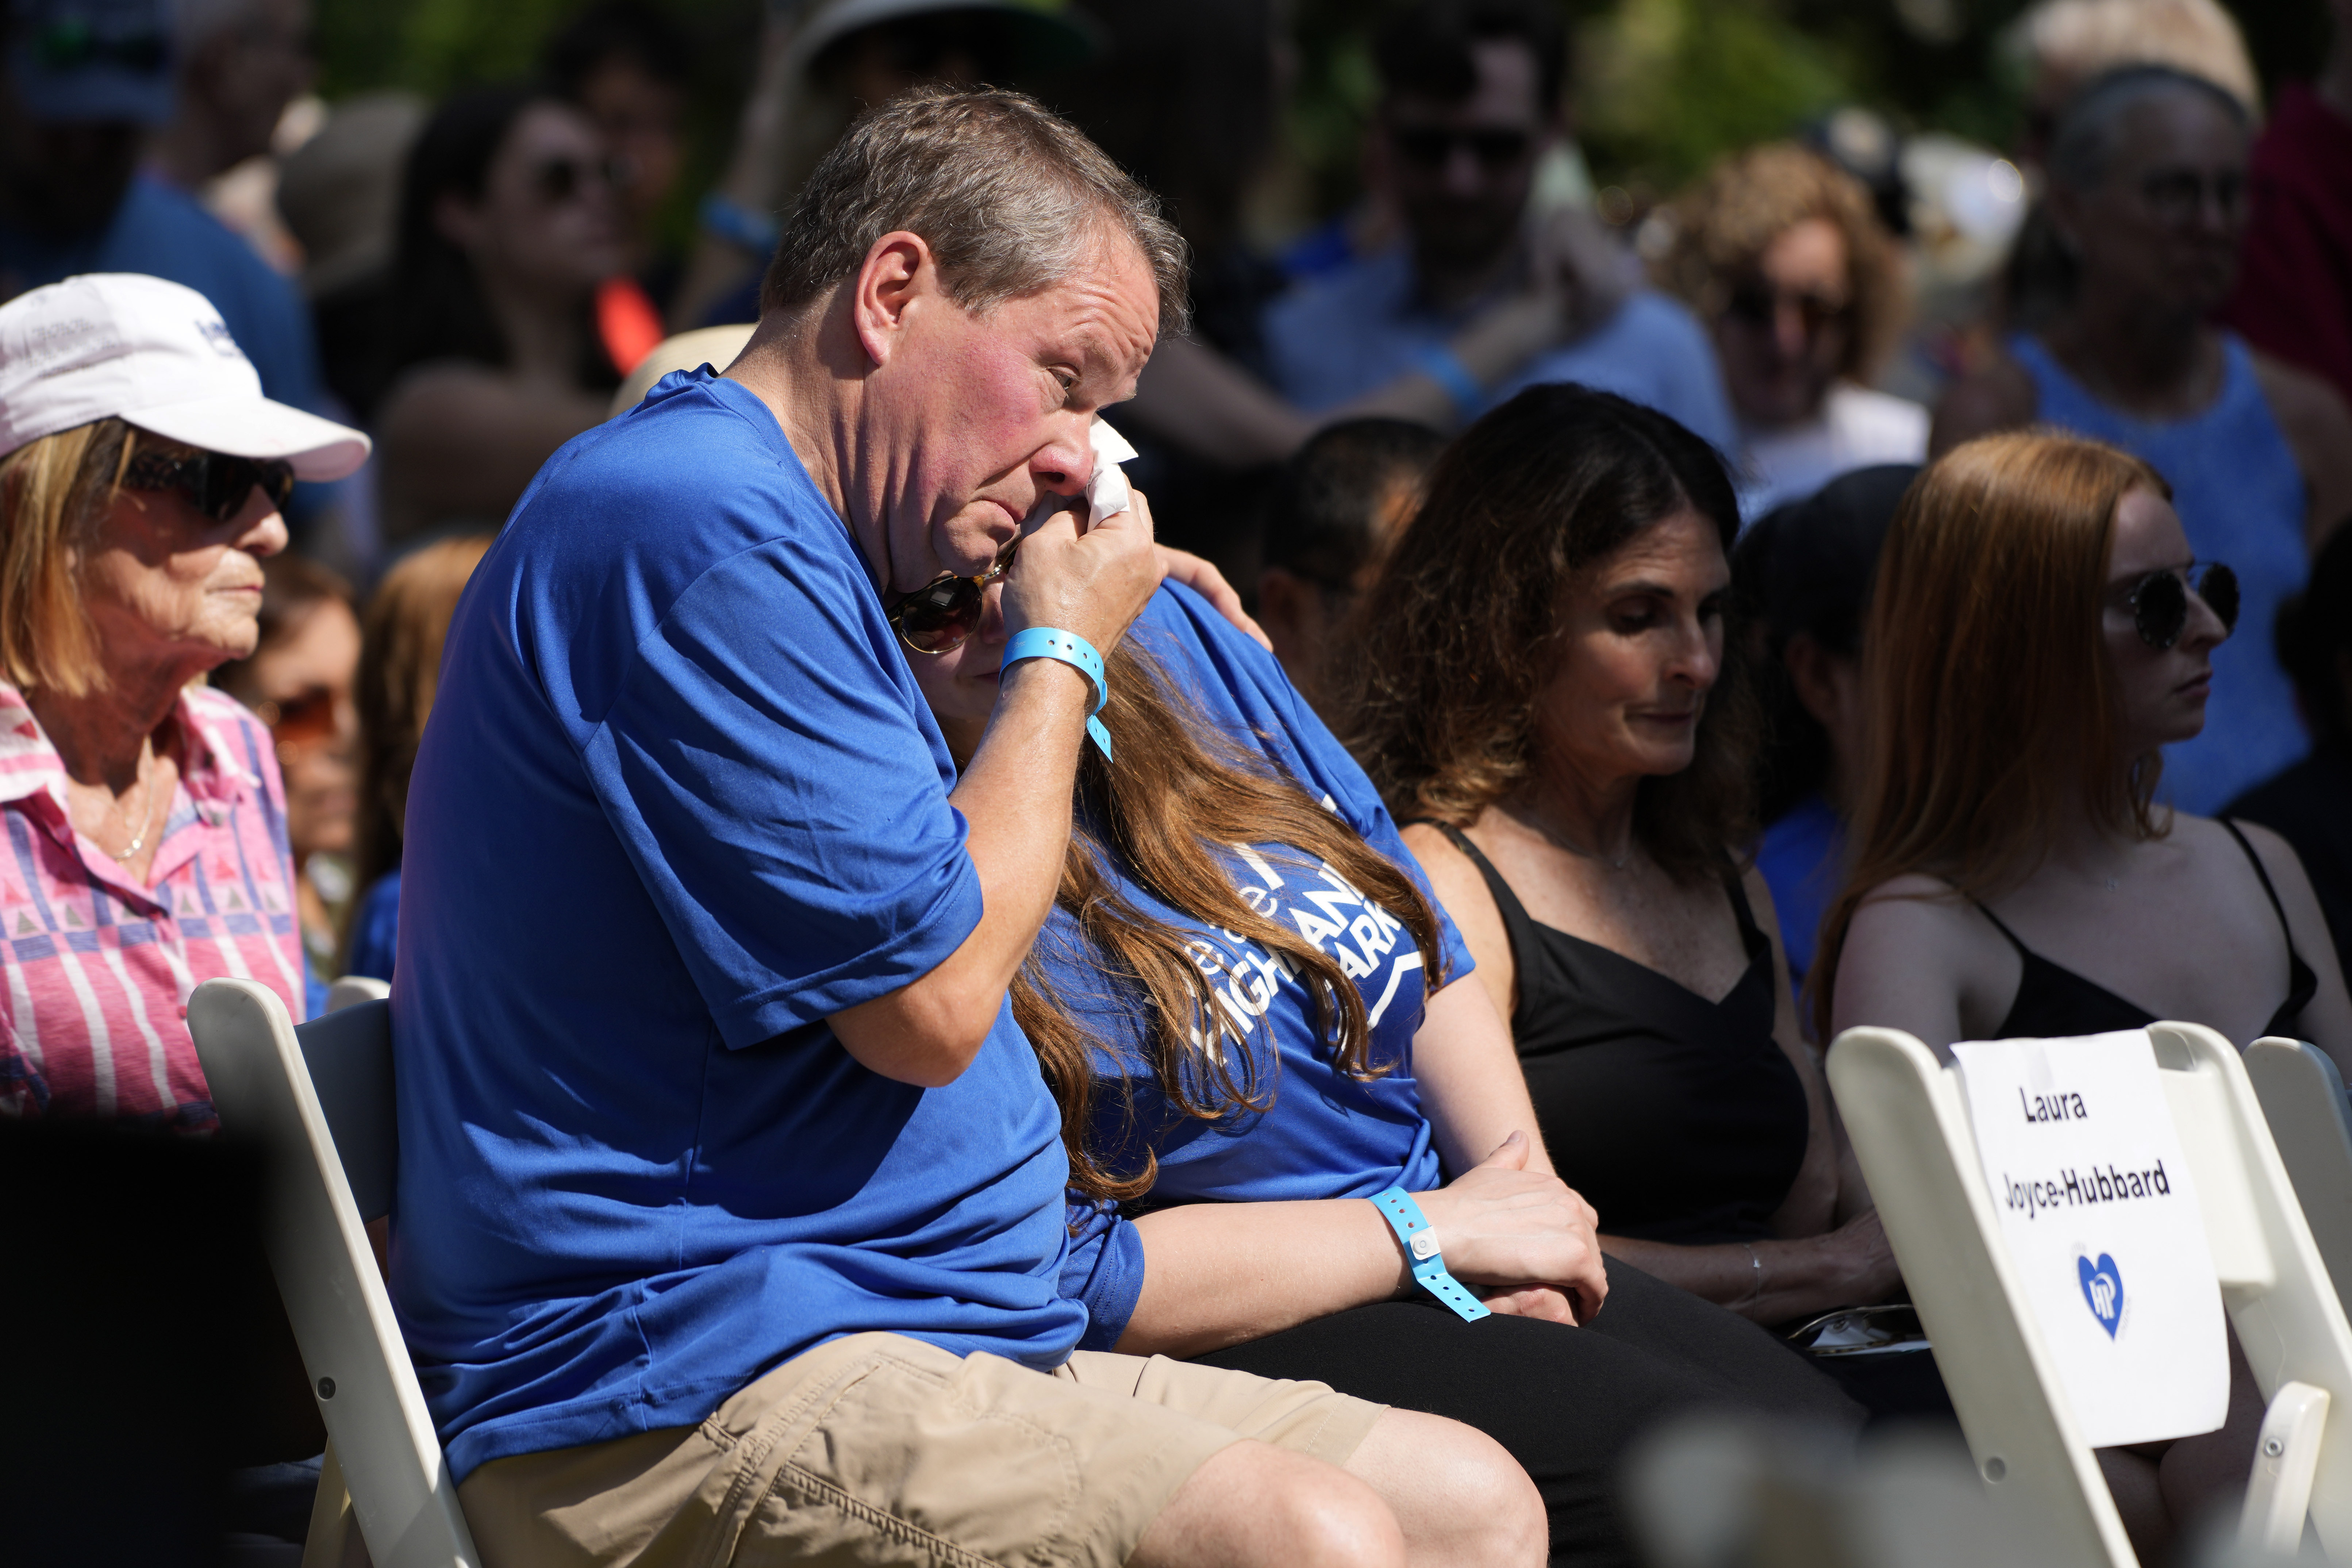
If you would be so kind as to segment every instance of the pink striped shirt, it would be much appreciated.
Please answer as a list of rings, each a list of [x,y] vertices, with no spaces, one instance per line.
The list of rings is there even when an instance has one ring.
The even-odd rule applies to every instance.
[[[221,975],[255,979],[279,993],[296,1021],[302,1019],[305,985],[280,775],[268,730],[234,700],[206,687],[190,687],[179,700],[181,775],[145,888],[69,824],[61,760],[15,686],[0,684],[0,1114],[86,1116],[148,1121],[196,1131],[215,1126],[215,1117],[184,1021],[185,1002],[197,984]]]

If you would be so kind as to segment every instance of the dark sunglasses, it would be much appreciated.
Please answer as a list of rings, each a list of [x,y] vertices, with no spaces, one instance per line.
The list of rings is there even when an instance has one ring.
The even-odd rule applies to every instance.
[[[2246,201],[2246,179],[2239,171],[2221,171],[2209,175],[2191,168],[2154,171],[2142,180],[2141,196],[2160,221],[2169,226],[2181,226],[2197,220],[2210,204],[2220,211],[2224,222],[2234,223],[2243,213]]]
[[[281,752],[323,741],[335,735],[339,728],[336,693],[323,688],[315,688],[281,702],[265,700],[256,705],[255,711],[268,728]]]
[[[1769,330],[1775,325],[1783,301],[1796,308],[1807,336],[1815,336],[1831,325],[1844,323],[1850,314],[1851,305],[1833,302],[1817,294],[1803,292],[1784,292],[1761,282],[1750,281],[1732,289],[1725,303],[1725,314],[1757,330]]]
[[[149,491],[177,490],[198,511],[217,523],[228,523],[242,511],[251,492],[258,486],[275,508],[282,510],[291,496],[296,478],[289,463],[277,459],[257,459],[209,451],[178,454],[149,450],[135,452],[126,469],[123,483],[129,489]]]
[[[1482,169],[1489,174],[1506,173],[1525,160],[1532,144],[1532,136],[1523,132],[1502,130],[1458,131],[1420,127],[1393,127],[1390,136],[1400,154],[1409,163],[1426,171],[1440,171],[1449,163],[1456,147],[1466,147]]]
[[[1003,573],[1005,565],[1002,562],[979,576],[961,576],[946,574],[903,599],[889,613],[888,621],[909,649],[928,655],[942,655],[958,649],[976,629],[981,617],[986,586]]]
[[[532,172],[533,189],[546,205],[560,205],[577,200],[592,184],[615,189],[625,183],[625,174],[618,160],[609,157],[592,159],[556,157],[541,162]]]
[[[2227,564],[2218,563],[2181,569],[2165,569],[2139,578],[2126,596],[2139,637],[2151,647],[2160,651],[2171,649],[2185,631],[2189,612],[2189,595],[2193,592],[2221,620],[2226,632],[2234,630],[2241,610],[2240,586],[2233,572]]]

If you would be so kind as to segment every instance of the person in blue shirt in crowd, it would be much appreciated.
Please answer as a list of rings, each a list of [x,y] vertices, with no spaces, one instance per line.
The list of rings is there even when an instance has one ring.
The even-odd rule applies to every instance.
[[[163,0],[26,0],[14,8],[16,37],[0,97],[0,299],[81,273],[146,273],[192,287],[212,302],[273,400],[314,412],[323,411],[308,312],[293,286],[185,192],[138,168],[143,140],[173,117],[172,29]]]
[[[1470,1427],[1298,1383],[1079,1350],[1087,1308],[1063,1293],[1067,1167],[1055,1104],[1005,994],[1051,907],[1071,828],[1072,784],[1100,665],[1166,570],[1139,501],[1087,527],[1041,503],[1087,487],[1095,413],[1129,393],[1162,323],[1181,320],[1183,252],[1150,197],[1069,126],[1018,94],[921,89],[869,114],[819,163],[772,266],[758,333],[726,374],[680,373],[552,458],[474,574],[449,631],[439,692],[410,784],[393,1000],[403,1151],[390,1247],[390,1289],[474,1536],[489,1562],[932,1563],[1534,1564],[1542,1559],[1541,1500],[1503,1449]],[[983,740],[959,771],[924,705],[892,626],[1007,556],[1001,613],[1044,650],[1004,670]],[[1534,1280],[1567,1278],[1586,1232],[1463,1237],[1455,1244]]]
[[[1734,555],[1735,577],[1758,615],[1766,646],[1759,664],[1769,713],[1760,791],[1763,830],[1755,863],[1771,890],[1793,985],[1801,988],[1811,963],[1821,918],[1838,888],[1852,793],[1864,763],[1862,628],[1879,551],[1901,499],[1920,468],[1914,463],[1862,468],[1832,480],[1816,494],[1775,509],[1745,532]]]
[[[2214,653],[2213,700],[2202,730],[2165,748],[2161,802],[2193,816],[2212,816],[2239,794],[2303,757],[2309,748],[2272,635],[2279,605],[2308,582],[2311,557],[2352,508],[2352,410],[2326,382],[2254,349],[2212,319],[2230,296],[2247,222],[2248,109],[2226,89],[2167,66],[2139,65],[2111,71],[2081,89],[2059,119],[2049,147],[2047,212],[2065,257],[2062,306],[1948,386],[1937,409],[1929,449],[1937,456],[1983,434],[2044,425],[2110,445],[2147,461],[2168,483],[2197,559],[2229,563],[2240,582],[2242,625]]]
[[[1542,0],[1422,0],[1391,21],[1376,46],[1385,91],[1376,113],[1374,166],[1383,173],[1407,231],[1402,242],[1327,271],[1270,304],[1263,320],[1267,368],[1282,395],[1309,412],[1336,407],[1408,372],[1422,371],[1452,391],[1461,416],[1471,418],[1532,384],[1572,381],[1618,394],[1669,415],[1726,453],[1738,450],[1738,434],[1713,349],[1687,309],[1651,289],[1633,289],[1605,321],[1486,385],[1455,358],[1447,340],[1483,308],[1521,288],[1533,252],[1528,215],[1537,165],[1561,133],[1568,50],[1559,12]]]
[[[1617,1464],[1642,1430],[1666,1415],[1706,1404],[1858,1421],[1838,1387],[1760,1328],[1612,1259],[1561,1288],[1451,1260],[1484,1205],[1506,1195],[1515,1224],[1540,1225],[1548,1210],[1591,1210],[1553,1174],[1511,1042],[1450,919],[1433,902],[1376,790],[1267,652],[1184,587],[1160,590],[1109,658],[1111,698],[1103,713],[1117,763],[1089,753],[1077,770],[1076,832],[1053,913],[1013,990],[1013,1010],[1057,1093],[1075,1181],[1066,1290],[1087,1305],[1086,1347],[1190,1357],[1267,1376],[1312,1378],[1362,1397],[1459,1418],[1502,1441],[1545,1493],[1553,1564],[1635,1562],[1616,1514]],[[968,638],[909,660],[953,757],[975,755],[994,711],[1008,625],[992,603]],[[1442,1257],[1498,1316],[1470,1323],[1400,1279],[1398,1250],[1375,1205],[1408,1192],[1444,1243]]]

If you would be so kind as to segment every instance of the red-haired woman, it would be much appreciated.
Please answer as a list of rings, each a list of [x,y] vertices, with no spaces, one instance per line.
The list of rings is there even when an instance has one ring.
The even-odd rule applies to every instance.
[[[1448,919],[1431,904],[1376,791],[1265,652],[1184,589],[1162,588],[1109,659],[1107,722],[1117,763],[1089,751],[1079,772],[1075,835],[1055,911],[1014,987],[1013,1008],[1061,1101],[1074,1177],[1074,1242],[1063,1286],[1091,1310],[1087,1348],[1197,1357],[1265,1376],[1313,1380],[1391,1406],[1446,1415],[1486,1431],[1524,1467],[1544,1496],[1552,1563],[1630,1562],[1614,1500],[1617,1466],[1633,1437],[1669,1412],[1711,1404],[1857,1418],[1833,1384],[1755,1327],[1612,1260],[1595,1250],[1591,1210],[1552,1173],[1509,1043]],[[973,748],[993,706],[1005,632],[991,603],[969,637],[945,647],[900,623],[914,673],[959,760]],[[1436,1258],[1497,1315],[1470,1324],[1425,1294],[1381,1209],[1408,1194],[1441,1247]]]
[[[2352,1072],[2352,1011],[2320,909],[2293,850],[2271,832],[2153,806],[2163,745],[2194,737],[2203,726],[2214,651],[2235,618],[2235,585],[2222,564],[2195,562],[2164,481],[2142,460],[2078,437],[2019,432],[1960,446],[1930,468],[1906,497],[1883,552],[1864,645],[1869,748],[1857,798],[1848,882],[1823,925],[1817,1003],[1828,1030],[1869,1024],[1906,1029],[1939,1052],[1959,1039],[2069,1037],[2142,1026],[2161,1017],[2205,1023],[2242,1045],[2268,1033],[2311,1039]],[[2223,1430],[2175,1444],[2159,1464],[2116,1450],[2102,1458],[2140,1555],[2226,1488],[2242,1484],[2259,1405],[2242,1377]]]

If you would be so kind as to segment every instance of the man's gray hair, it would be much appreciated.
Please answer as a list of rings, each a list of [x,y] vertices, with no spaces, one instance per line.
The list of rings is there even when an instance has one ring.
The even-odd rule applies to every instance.
[[[2066,189],[2087,194],[2103,186],[2123,135],[2123,121],[2130,110],[2150,99],[2183,92],[2205,98],[2242,130],[2252,130],[2252,120],[2244,104],[2227,89],[2204,77],[2158,63],[2119,68],[2096,79],[2074,97],[2056,123],[2047,160],[2052,183]]]
[[[900,97],[860,118],[812,173],[784,228],[761,291],[762,313],[799,307],[858,272],[876,241],[901,229],[920,237],[931,249],[946,294],[964,309],[981,314],[1009,300],[1037,294],[1071,276],[1107,237],[1122,235],[1138,247],[1155,277],[1162,333],[1182,333],[1189,318],[1186,245],[1154,197],[1082,133],[1025,94],[928,87]]]

